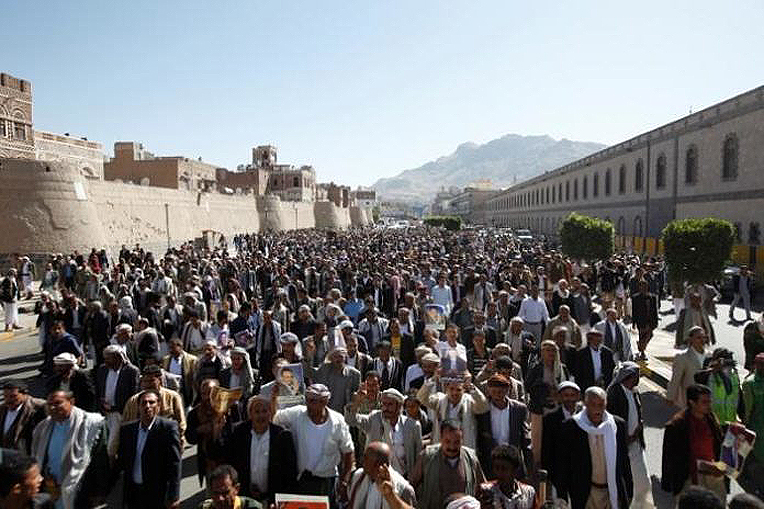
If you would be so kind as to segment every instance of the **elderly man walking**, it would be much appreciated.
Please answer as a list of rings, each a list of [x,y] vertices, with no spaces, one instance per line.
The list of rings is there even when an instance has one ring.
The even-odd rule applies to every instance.
[[[606,411],[607,396],[603,388],[592,386],[585,390],[584,409],[562,425],[562,442],[564,446],[562,465],[564,470],[563,480],[566,492],[570,495],[571,509],[628,509],[634,489],[628,454],[626,422]]]
[[[339,507],[338,500],[347,501],[347,490],[354,462],[353,457],[354,448],[349,429],[342,415],[328,407],[331,396],[330,390],[323,384],[312,384],[305,390],[306,405],[299,405],[274,412],[273,423],[286,428],[292,432],[296,447],[297,457],[298,483],[301,493],[306,494],[328,496],[333,509]],[[272,408],[275,408],[277,391],[273,391],[271,399]]]

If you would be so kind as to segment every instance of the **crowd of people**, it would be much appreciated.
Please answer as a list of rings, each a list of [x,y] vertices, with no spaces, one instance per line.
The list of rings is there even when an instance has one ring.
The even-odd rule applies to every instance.
[[[638,385],[648,343],[657,327],[660,301],[670,293],[678,312],[676,345],[687,349],[677,357],[667,395],[680,410],[665,427],[661,486],[686,507],[718,507],[689,501],[726,501],[727,483],[717,464],[725,429],[737,423],[764,434],[764,319],[748,324],[745,334],[747,378],[740,380],[731,352],[713,345],[714,294],[710,285],[688,285],[681,300],[669,289],[663,260],[624,253],[588,264],[568,258],[548,244],[520,244],[507,231],[487,229],[452,232],[441,229],[412,228],[243,234],[210,248],[190,242],[161,254],[124,246],[112,260],[105,251],[51,256],[43,275],[36,310],[46,399],[33,398],[23,381],[5,380],[0,408],[0,507],[94,507],[105,503],[119,485],[124,508],[179,507],[182,457],[185,447],[196,446],[195,471],[209,498],[201,506],[218,508],[269,507],[279,493],[326,496],[332,508],[527,509],[562,503],[574,509],[653,507],[651,477],[645,459],[644,423]],[[17,301],[32,294],[33,264],[24,259],[0,284],[7,330],[19,327]],[[740,480],[748,492],[761,496],[764,483],[764,440],[755,443]],[[633,352],[632,330],[639,336]]]

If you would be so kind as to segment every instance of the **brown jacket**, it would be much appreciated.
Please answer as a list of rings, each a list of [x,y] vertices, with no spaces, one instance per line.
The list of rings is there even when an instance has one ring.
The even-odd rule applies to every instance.
[[[15,449],[30,454],[32,434],[36,425],[46,417],[45,408],[45,401],[28,396],[22,405],[19,412],[7,433],[4,433],[4,425],[8,407],[6,403],[0,404],[0,447],[10,449]]]

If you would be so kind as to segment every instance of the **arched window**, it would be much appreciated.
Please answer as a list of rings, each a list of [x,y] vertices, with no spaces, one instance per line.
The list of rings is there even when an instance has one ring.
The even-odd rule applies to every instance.
[[[565,184],[565,198],[566,202],[570,201],[570,182],[568,179]]]
[[[593,197],[598,197],[599,193],[599,174],[595,173],[593,177]]]
[[[643,162],[641,158],[637,162],[635,168],[635,192],[639,192],[643,191],[644,185],[644,175]]]
[[[619,190],[619,194],[625,194],[626,192],[626,167],[625,165],[621,165],[619,169],[619,182],[618,186]]]
[[[578,181],[577,177],[574,181],[574,200],[577,201],[578,199]]]
[[[611,194],[612,180],[611,170],[609,167],[606,171],[605,176],[605,194],[606,196],[610,196]]]
[[[545,196],[544,203],[548,204],[550,201],[550,190],[548,186],[547,185],[545,192]]]
[[[661,153],[658,157],[656,163],[656,189],[662,189],[666,187],[666,166],[667,166],[665,154]]]
[[[554,186],[552,186],[552,203],[553,205],[556,201],[556,187]]]
[[[637,237],[641,237],[642,235],[642,220],[640,216],[636,216],[633,223],[633,236]]]
[[[696,184],[698,177],[698,151],[696,145],[690,145],[686,151],[685,170],[685,184]]]
[[[559,203],[560,201],[561,203],[563,199],[562,196],[563,196],[562,191],[563,187],[561,181],[558,185],[558,190],[557,195]]]
[[[588,195],[588,176],[584,176],[583,180],[582,189],[582,197],[583,199],[587,199]]]
[[[625,220],[623,216],[620,216],[618,220],[616,227],[616,233],[619,235],[623,235],[625,232]]]
[[[726,136],[723,146],[723,156],[722,179],[725,180],[732,180],[736,179],[738,170],[738,141],[737,136],[733,133]]]

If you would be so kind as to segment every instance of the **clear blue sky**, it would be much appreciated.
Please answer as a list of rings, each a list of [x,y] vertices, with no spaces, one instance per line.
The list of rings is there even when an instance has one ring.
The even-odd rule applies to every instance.
[[[251,147],[265,143],[278,145],[280,162],[315,165],[319,180],[365,185],[449,153],[464,141],[484,142],[508,133],[549,135],[611,144],[764,83],[764,1],[551,2],[410,0],[406,1],[241,1],[153,0],[147,1],[1,0],[3,46],[0,69],[34,82],[36,128],[80,135],[103,142],[108,154],[115,140],[137,140],[159,155],[187,155],[230,167],[251,161]]]

